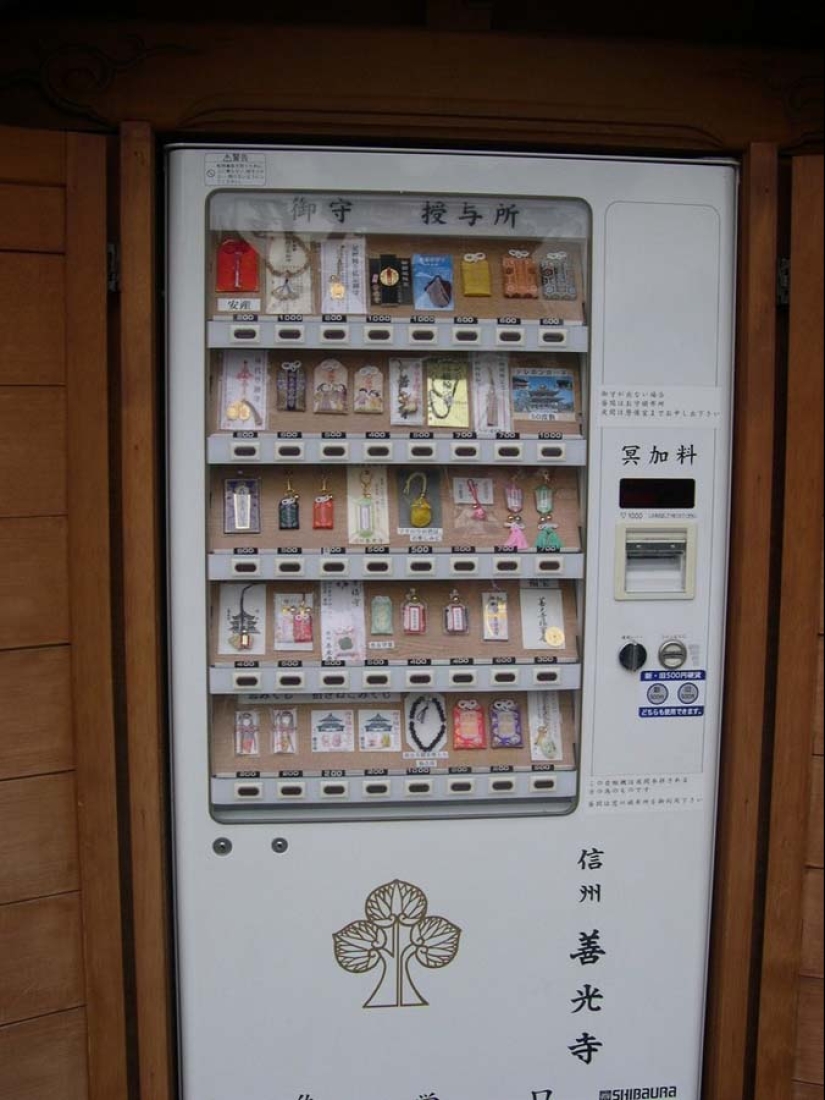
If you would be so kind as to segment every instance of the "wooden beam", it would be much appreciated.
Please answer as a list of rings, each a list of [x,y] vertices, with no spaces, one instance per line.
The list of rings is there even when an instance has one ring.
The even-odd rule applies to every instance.
[[[88,1044],[89,1100],[121,1100],[127,1096],[123,958],[113,686],[109,481],[106,206],[106,140],[92,135],[68,134],[67,139],[66,389],[68,456],[68,545],[71,640],[72,710],[74,731]]]
[[[739,276],[738,340],[735,379],[735,409],[725,699],[723,721],[716,862],[705,1054],[705,1100],[748,1100],[748,1051],[752,988],[753,917],[757,899],[758,854],[762,751],[765,728],[766,650],[770,609],[771,534],[770,513],[773,477],[775,362],[775,267],[777,246],[778,156],[774,145],[754,145],[748,152],[743,168]]]
[[[154,138],[147,124],[127,123],[120,134],[121,334],[121,445],[123,581],[126,700],[130,795],[132,880],[138,1048],[141,1100],[168,1100],[172,1095],[172,1035],[169,880],[166,855],[166,803],[167,767],[164,734],[166,724],[163,699],[165,641],[159,614],[165,574],[160,552],[161,485],[156,461],[159,447],[156,336],[155,212],[154,195]]]
[[[823,157],[798,157],[793,166],[791,236],[791,284],[781,585],[770,833],[757,1050],[756,1100],[790,1100],[793,1074],[802,929],[803,881],[806,846],[813,719],[816,686],[820,567],[822,541],[823,457]]]

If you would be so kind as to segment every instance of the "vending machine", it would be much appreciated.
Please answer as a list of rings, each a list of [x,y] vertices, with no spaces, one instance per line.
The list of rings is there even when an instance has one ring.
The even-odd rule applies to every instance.
[[[721,706],[727,557],[737,167],[730,163],[373,149],[173,146],[167,152],[168,505],[171,717],[181,1095],[189,1100],[699,1100]]]

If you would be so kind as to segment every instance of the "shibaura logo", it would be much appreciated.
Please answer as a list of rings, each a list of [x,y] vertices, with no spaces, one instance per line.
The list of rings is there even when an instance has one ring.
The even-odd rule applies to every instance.
[[[665,1098],[678,1097],[678,1091],[676,1086],[649,1086],[645,1087],[632,1087],[600,1090],[599,1100],[661,1100]]]

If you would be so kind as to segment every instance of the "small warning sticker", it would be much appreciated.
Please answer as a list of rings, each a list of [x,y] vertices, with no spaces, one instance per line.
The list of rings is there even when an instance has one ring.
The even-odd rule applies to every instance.
[[[642,718],[675,718],[696,717],[704,714],[707,670],[684,670],[680,671],[660,671],[641,672],[639,686],[638,715]]]
[[[205,181],[207,186],[227,186],[231,185],[266,186],[266,155],[249,151],[227,151],[205,154]]]

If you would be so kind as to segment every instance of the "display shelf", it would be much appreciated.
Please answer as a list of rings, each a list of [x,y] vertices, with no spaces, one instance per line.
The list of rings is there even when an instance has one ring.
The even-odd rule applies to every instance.
[[[587,444],[583,438],[554,432],[532,434],[515,432],[503,433],[497,438],[474,438],[471,432],[459,432],[446,436],[424,430],[403,435],[384,433],[358,434],[343,432],[316,434],[283,431],[279,432],[240,431],[211,433],[207,442],[207,461],[212,465],[239,463],[276,464],[286,466],[301,463],[313,465],[424,464],[440,465],[476,461],[482,464],[508,466],[519,463],[528,466],[585,466],[587,459]]]
[[[421,547],[396,550],[381,548],[382,553],[367,552],[362,548],[334,547],[324,550],[303,550],[299,553],[239,546],[235,550],[213,550],[208,557],[208,578],[212,581],[239,581],[258,578],[263,581],[306,579],[312,581],[338,579],[369,580],[452,580],[459,582],[465,579],[494,580],[518,578],[531,579],[555,578],[580,579],[584,576],[584,553],[574,551],[557,553],[525,552],[497,552],[468,546],[454,552],[442,551],[420,554]]]
[[[495,318],[460,318],[420,315],[408,318],[332,315],[319,316],[289,315],[273,318],[255,312],[207,321],[207,340],[209,348],[298,349],[305,347],[332,350],[396,349],[408,352],[447,351],[483,351],[588,352],[590,331],[586,325],[560,321],[556,318],[531,319],[508,315]]]

